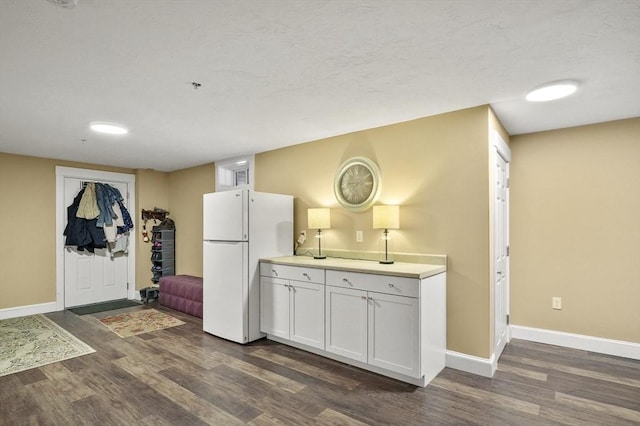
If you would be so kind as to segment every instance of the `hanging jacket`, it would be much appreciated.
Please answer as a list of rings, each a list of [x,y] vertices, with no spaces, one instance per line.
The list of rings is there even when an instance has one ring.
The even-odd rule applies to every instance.
[[[75,198],[72,203],[67,209],[67,220],[68,222],[63,234],[66,236],[65,242],[65,246],[76,246],[79,252],[86,250],[93,253],[95,248],[106,248],[107,246],[103,229],[96,226],[97,220],[93,219],[89,220],[77,217],[77,213],[81,199],[86,189],[82,189]]]
[[[81,218],[90,219],[94,219],[98,217],[100,213],[100,211],[97,204],[96,197],[95,183],[89,182],[86,186],[82,197],[80,201],[78,210],[76,215]]]
[[[112,225],[113,221],[114,213],[112,208],[113,204],[119,201],[123,201],[123,198],[118,189],[106,184],[96,183],[96,198],[100,214],[97,220],[97,227],[103,227],[105,223],[108,225]]]

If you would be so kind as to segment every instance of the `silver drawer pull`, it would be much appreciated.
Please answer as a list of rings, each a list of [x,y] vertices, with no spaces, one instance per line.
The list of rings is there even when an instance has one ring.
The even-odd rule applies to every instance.
[[[274,269],[272,269],[271,272],[276,276],[278,276],[278,274],[276,270]]]
[[[308,279],[310,280],[311,279],[309,275],[306,273],[301,274]]]
[[[354,286],[353,285],[347,278],[343,278],[342,281],[350,286]]]
[[[394,284],[390,283],[388,283],[388,285],[390,288],[394,288],[395,287]]]

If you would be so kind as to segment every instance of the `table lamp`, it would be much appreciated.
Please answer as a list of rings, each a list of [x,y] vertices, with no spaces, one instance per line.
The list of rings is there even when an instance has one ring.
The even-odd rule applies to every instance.
[[[389,229],[399,229],[399,206],[395,205],[387,205],[373,206],[373,229],[384,229],[383,236],[385,248],[385,254],[384,259],[378,262],[382,264],[393,264],[395,261],[388,259],[388,249]]]
[[[322,229],[326,229],[330,228],[330,208],[311,208],[307,210],[308,216],[308,229],[317,229],[318,234],[316,237],[318,240],[318,254],[313,259],[324,259],[327,257],[322,255],[321,248]]]

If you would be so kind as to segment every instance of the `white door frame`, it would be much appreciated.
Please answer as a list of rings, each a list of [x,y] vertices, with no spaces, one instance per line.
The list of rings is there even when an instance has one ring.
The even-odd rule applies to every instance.
[[[64,248],[65,238],[63,234],[66,225],[64,222],[64,213],[67,207],[64,200],[64,178],[74,178],[92,181],[106,181],[127,183],[129,192],[127,209],[131,212],[131,216],[135,225],[135,175],[96,170],[56,166],[56,309],[60,311],[65,309],[64,302],[65,301],[64,294],[65,289],[64,276]],[[129,239],[128,262],[128,280],[129,284],[128,295],[128,299],[134,299],[136,291],[135,274],[135,245],[136,241],[135,234]]]
[[[495,343],[496,308],[496,291],[495,293],[496,280],[495,243],[495,211],[494,207],[495,203],[495,184],[496,180],[495,173],[496,156],[501,156],[507,163],[507,170],[508,172],[511,160],[511,150],[497,131],[493,129],[490,139],[489,150],[490,204],[490,282],[492,299],[491,302],[491,327],[492,369],[493,367],[492,376],[497,366],[497,362],[500,355],[497,351]],[[510,271],[509,258],[507,254],[506,271],[504,281],[506,299],[505,304],[505,312],[508,317],[510,313]],[[509,231],[510,216],[509,211],[509,185],[507,185],[506,193],[507,211],[505,222],[505,233],[508,245],[510,240]],[[511,337],[510,325],[507,322],[506,341],[509,342]]]

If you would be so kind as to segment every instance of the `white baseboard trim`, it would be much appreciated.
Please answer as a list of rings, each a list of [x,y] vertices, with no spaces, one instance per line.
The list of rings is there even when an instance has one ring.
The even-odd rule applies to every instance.
[[[56,302],[50,302],[39,304],[31,305],[2,309],[0,311],[0,320],[19,317],[54,312],[59,310]]]
[[[633,359],[640,360],[640,344],[636,343],[576,334],[544,329],[533,328],[524,326],[510,325],[511,337],[513,338],[560,346],[610,355]]]
[[[497,362],[494,355],[493,355],[488,359],[448,350],[447,349],[446,356],[445,366],[451,368],[490,378],[493,376],[497,368]]]

